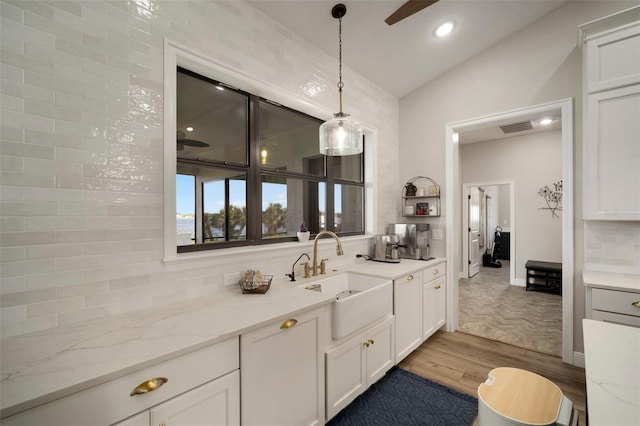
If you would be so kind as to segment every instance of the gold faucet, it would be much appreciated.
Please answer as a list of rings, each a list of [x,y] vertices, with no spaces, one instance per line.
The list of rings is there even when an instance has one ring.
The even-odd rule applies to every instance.
[[[313,260],[312,271],[312,276],[318,276],[317,250],[317,244],[320,237],[324,235],[328,235],[334,238],[337,242],[336,251],[337,255],[343,255],[343,251],[340,239],[334,232],[328,231],[322,231],[317,234],[314,240]],[[321,265],[321,269],[320,273],[323,274],[325,273],[324,268],[324,260],[322,260]]]

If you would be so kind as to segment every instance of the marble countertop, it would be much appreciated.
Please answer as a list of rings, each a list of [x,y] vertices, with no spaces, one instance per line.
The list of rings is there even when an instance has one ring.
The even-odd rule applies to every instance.
[[[584,319],[583,324],[585,352],[585,368],[587,387],[588,414],[589,424],[594,426],[603,425],[640,425],[640,328],[592,320]]]
[[[583,270],[583,281],[585,286],[592,287],[640,293],[640,275],[594,271]]]
[[[334,300],[334,296],[306,290],[295,286],[347,271],[357,272],[393,279],[439,263],[445,260],[417,261],[404,259],[398,264],[392,264],[358,260],[326,275],[304,279],[291,283],[285,278],[274,280],[268,293],[261,295],[242,295],[240,288],[151,310],[129,313],[94,321],[50,329],[4,339],[0,343],[0,395],[0,417],[5,417],[108,381],[127,374],[244,333],[273,321],[284,319],[294,314],[330,303]]]

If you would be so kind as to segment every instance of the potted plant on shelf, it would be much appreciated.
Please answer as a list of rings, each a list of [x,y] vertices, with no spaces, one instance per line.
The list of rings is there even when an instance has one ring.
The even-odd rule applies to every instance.
[[[309,240],[310,236],[310,232],[306,226],[304,222],[300,225],[299,231],[297,233],[297,237],[300,242],[304,242]]]

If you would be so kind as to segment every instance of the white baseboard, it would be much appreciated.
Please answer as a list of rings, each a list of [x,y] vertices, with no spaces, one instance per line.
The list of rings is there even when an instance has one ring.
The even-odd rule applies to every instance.
[[[585,360],[584,353],[577,352],[573,352],[573,365],[577,367],[585,368]]]
[[[519,278],[515,278],[513,285],[518,286],[524,287],[526,286],[526,282],[525,279]]]

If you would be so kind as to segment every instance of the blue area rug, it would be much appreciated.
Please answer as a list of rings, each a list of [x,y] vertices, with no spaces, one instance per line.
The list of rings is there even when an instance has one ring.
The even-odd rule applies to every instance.
[[[333,418],[327,425],[334,426],[379,425],[410,425],[467,426],[471,425],[477,415],[478,403],[477,399],[406,371],[394,366],[384,377],[372,386]]]

